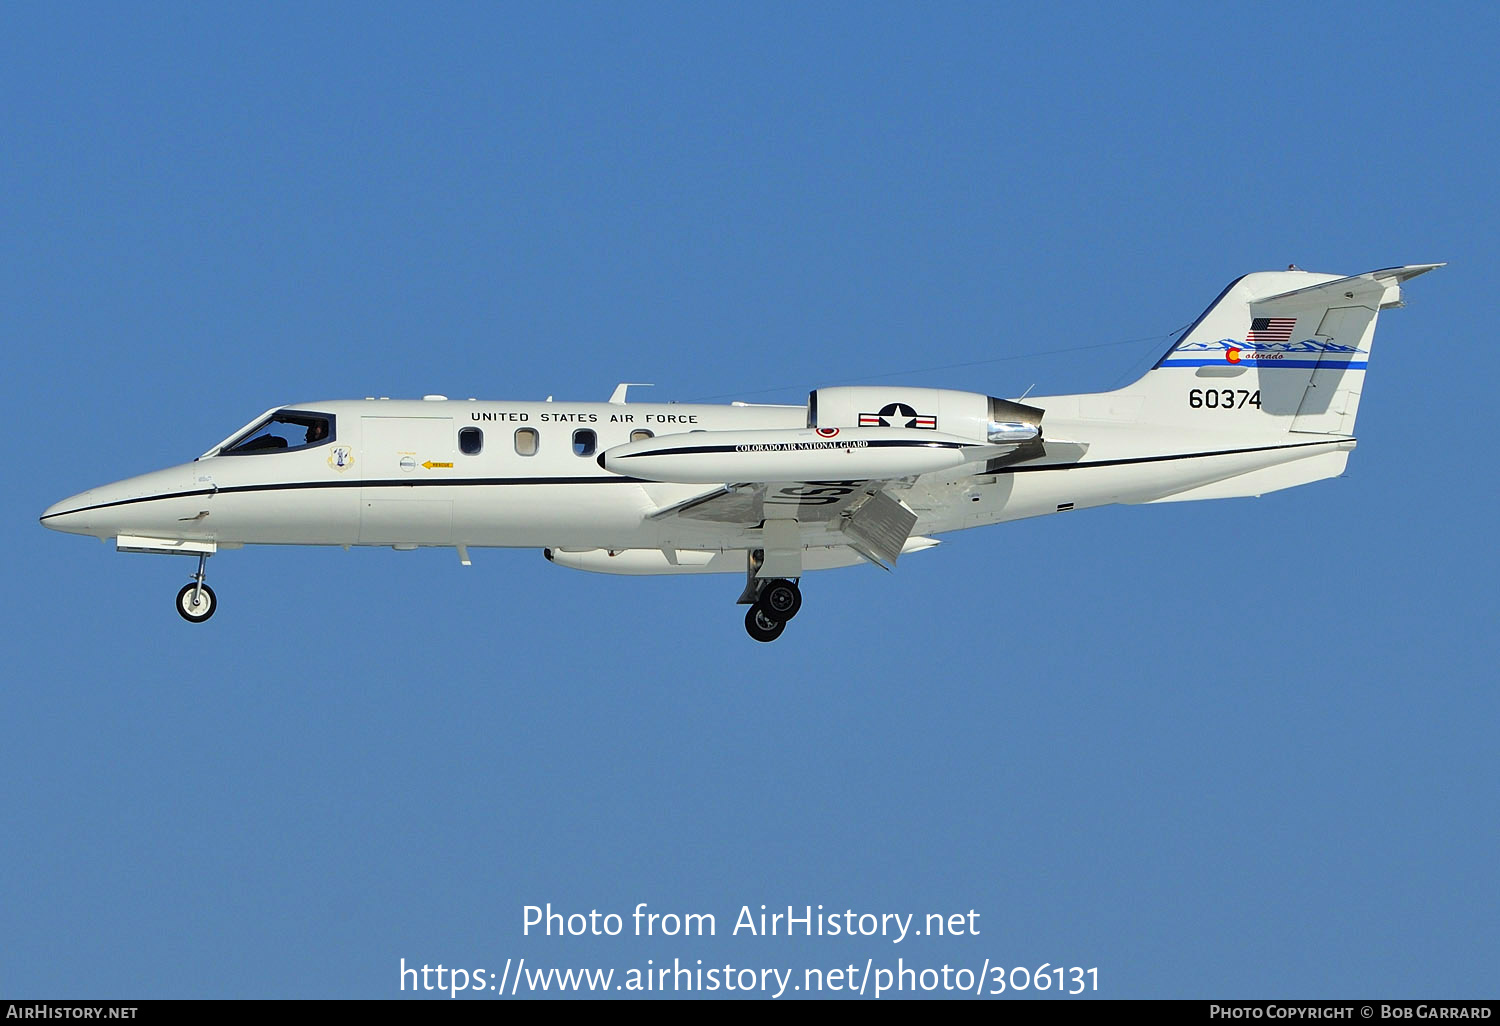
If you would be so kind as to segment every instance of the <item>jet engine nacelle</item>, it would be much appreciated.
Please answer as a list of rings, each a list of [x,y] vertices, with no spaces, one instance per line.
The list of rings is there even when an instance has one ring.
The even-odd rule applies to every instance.
[[[809,426],[815,428],[890,428],[933,431],[980,443],[1001,444],[1039,439],[1043,410],[973,392],[941,389],[876,386],[845,386],[818,389],[809,394]]]

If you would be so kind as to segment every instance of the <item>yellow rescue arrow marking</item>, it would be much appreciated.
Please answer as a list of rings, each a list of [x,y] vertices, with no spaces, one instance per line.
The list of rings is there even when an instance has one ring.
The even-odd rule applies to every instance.
[[[427,461],[422,464],[423,467],[428,469],[439,468],[451,468],[455,465],[451,462],[439,462]]]

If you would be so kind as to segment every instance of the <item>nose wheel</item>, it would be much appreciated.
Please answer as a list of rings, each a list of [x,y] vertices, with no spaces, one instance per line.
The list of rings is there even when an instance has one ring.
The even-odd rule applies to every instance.
[[[800,611],[802,600],[797,582],[785,579],[772,579],[763,583],[745,618],[745,626],[749,636],[760,643],[775,641],[783,632],[787,623]]]
[[[202,623],[212,616],[217,606],[215,592],[204,582],[207,554],[200,555],[197,572],[193,576],[193,581],[177,592],[176,601],[177,612],[186,620],[193,623]]]

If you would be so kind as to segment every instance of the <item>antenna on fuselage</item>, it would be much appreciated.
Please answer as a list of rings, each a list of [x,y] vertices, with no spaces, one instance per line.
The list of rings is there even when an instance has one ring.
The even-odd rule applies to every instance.
[[[623,405],[627,403],[627,394],[630,387],[655,387],[653,383],[623,382],[618,384],[608,401],[610,404]]]

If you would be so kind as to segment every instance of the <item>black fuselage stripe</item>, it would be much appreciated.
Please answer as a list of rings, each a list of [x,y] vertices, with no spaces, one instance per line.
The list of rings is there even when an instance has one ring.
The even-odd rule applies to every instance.
[[[223,494],[316,489],[449,487],[493,487],[497,486],[656,483],[642,478],[612,475],[595,475],[574,477],[433,479],[416,481],[393,479],[369,481],[349,480],[318,482],[287,482],[199,489],[138,497],[93,505],[46,515],[42,519],[134,504],[187,497]],[[1330,439],[1250,448],[1072,463],[1005,467],[987,473],[1002,474],[1069,470],[1130,465],[1255,453],[1345,443],[1354,439],[1342,436]]]
[[[1325,446],[1353,441],[1350,436],[1340,436],[1324,440],[1265,446],[1242,449],[1231,449],[1197,453],[1164,455],[1093,461],[1070,464],[1053,464],[1029,466],[1016,466],[1001,468],[990,473],[1002,474],[1064,470],[1091,467],[1103,467],[1152,463],[1190,459],[1195,459],[1292,449],[1314,446]]]

